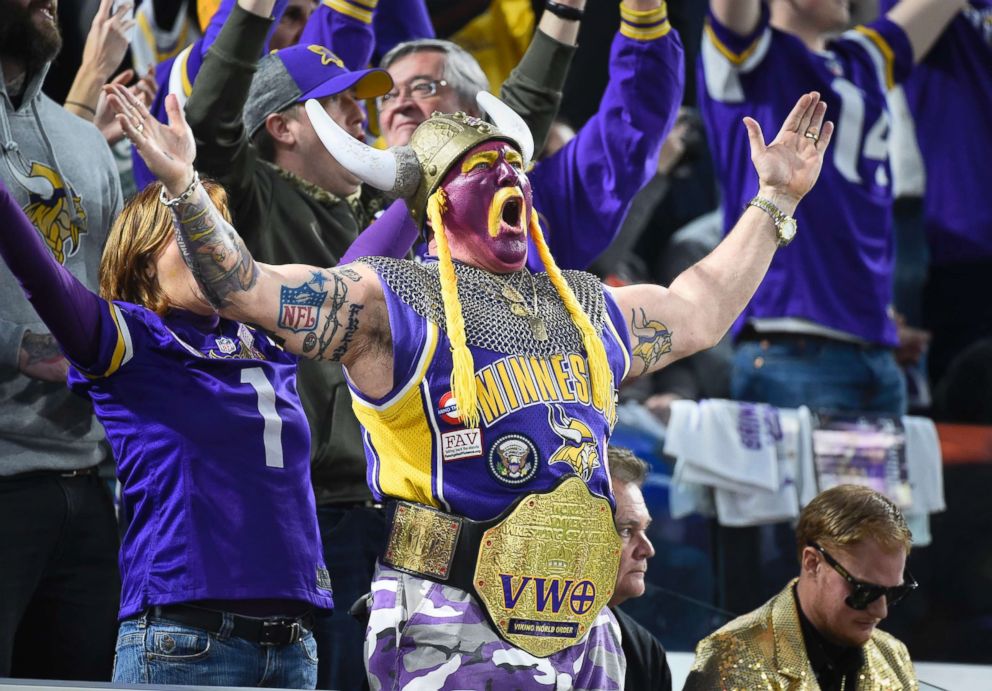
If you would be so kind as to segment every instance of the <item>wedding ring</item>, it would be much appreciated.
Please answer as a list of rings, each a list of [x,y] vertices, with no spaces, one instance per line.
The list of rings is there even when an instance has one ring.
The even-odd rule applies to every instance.
[[[814,131],[808,129],[804,134],[805,137],[813,140],[815,143],[818,142],[819,138],[818,134]]]

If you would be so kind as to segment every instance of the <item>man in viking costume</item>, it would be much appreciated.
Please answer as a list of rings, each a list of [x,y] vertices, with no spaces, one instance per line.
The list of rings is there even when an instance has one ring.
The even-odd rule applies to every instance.
[[[391,531],[374,580],[366,645],[369,679],[373,689],[438,688],[615,689],[623,685],[624,663],[616,621],[607,608],[616,580],[620,543],[613,521],[606,447],[616,416],[615,402],[618,384],[717,343],[756,289],[776,249],[796,233],[791,215],[818,175],[834,126],[823,121],[826,107],[815,93],[802,95],[775,139],[767,146],[757,122],[745,119],[760,185],[754,202],[719,248],[666,287],[646,285],[607,290],[591,274],[559,271],[542,237],[525,172],[534,148],[523,121],[494,97],[478,95],[494,125],[460,113],[435,115],[420,125],[408,146],[383,152],[370,149],[340,130],[315,103],[306,108],[322,140],[340,162],[368,183],[405,198],[416,223],[430,232],[429,248],[438,261],[424,265],[399,260],[373,259],[327,269],[299,265],[273,266],[256,263],[199,186],[192,164],[196,150],[179,108],[170,101],[170,126],[156,124],[140,104],[119,89],[113,98],[123,127],[163,186],[162,201],[174,211],[178,243],[206,298],[226,317],[260,324],[302,357],[340,360],[347,368],[357,415],[364,426],[370,488],[390,507]],[[279,410],[261,402],[269,443],[279,444]],[[547,272],[534,274],[525,269],[528,234],[537,248]],[[274,467],[245,472],[280,472]]]

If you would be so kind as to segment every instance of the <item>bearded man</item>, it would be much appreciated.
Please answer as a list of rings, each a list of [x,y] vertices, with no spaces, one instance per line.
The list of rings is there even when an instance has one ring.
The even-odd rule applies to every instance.
[[[91,405],[65,388],[67,363],[56,343],[27,300],[9,269],[0,268],[0,565],[0,677],[110,680],[120,582],[116,563],[118,540],[113,504],[107,487],[95,472],[104,455],[103,430],[95,420]],[[108,147],[97,128],[48,99],[40,90],[50,64],[61,48],[56,0],[0,0],[0,177],[38,231],[55,258],[91,289],[96,289],[99,262],[109,226],[121,208],[122,198],[116,167]]]
[[[803,95],[770,146],[753,120],[746,120],[760,184],[754,204],[719,248],[673,282],[671,288],[647,285],[608,290],[591,274],[559,271],[543,240],[526,171],[534,144],[522,120],[494,97],[480,92],[478,100],[495,125],[461,113],[434,115],[417,128],[408,147],[378,152],[347,135],[313,102],[306,110],[326,147],[362,180],[405,198],[417,225],[430,224],[432,264],[377,258],[332,268],[259,265],[204,194],[192,167],[196,149],[177,103],[170,101],[170,126],[159,125],[136,100],[119,88],[113,98],[119,121],[163,186],[162,200],[173,209],[179,245],[205,296],[226,316],[261,324],[302,357],[339,360],[347,369],[356,413],[365,430],[370,486],[376,498],[389,502],[391,530],[374,577],[366,649],[371,688],[450,688],[622,688],[625,670],[617,623],[606,607],[615,586],[620,552],[604,455],[616,416],[616,391],[623,378],[640,376],[717,342],[755,291],[782,237],[795,230],[789,215],[816,180],[834,125],[824,122],[826,107],[815,93]],[[629,342],[636,318],[664,323],[665,348],[632,351]],[[304,287],[319,296],[311,311],[313,330],[288,329],[286,307]],[[525,444],[533,466],[521,477],[500,471],[499,448]],[[547,271],[536,275],[526,269],[529,235]]]

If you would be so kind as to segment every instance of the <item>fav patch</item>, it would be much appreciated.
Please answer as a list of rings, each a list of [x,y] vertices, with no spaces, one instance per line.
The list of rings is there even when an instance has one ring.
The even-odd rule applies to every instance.
[[[528,437],[518,434],[510,434],[502,436],[493,444],[489,452],[488,461],[490,470],[495,478],[506,484],[517,485],[524,483],[532,479],[536,475],[538,464],[538,454],[534,444]]]
[[[443,461],[451,461],[482,456],[483,452],[481,429],[477,428],[472,428],[448,432],[441,435],[442,455]]]
[[[438,404],[438,414],[441,420],[451,425],[460,425],[461,421],[457,411],[457,403],[450,391],[442,395]]]

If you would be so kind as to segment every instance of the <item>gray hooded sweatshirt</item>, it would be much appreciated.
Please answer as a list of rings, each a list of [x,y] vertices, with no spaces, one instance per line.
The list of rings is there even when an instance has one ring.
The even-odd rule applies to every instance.
[[[13,108],[0,67],[0,176],[45,240],[57,259],[89,288],[97,290],[99,262],[110,225],[122,207],[122,194],[110,149],[97,128],[68,112],[40,92],[48,67],[31,76],[19,108]],[[37,470],[67,470],[88,468],[102,460],[102,428],[94,417],[91,402],[70,392],[65,384],[48,383],[26,377],[17,370],[20,347],[24,332],[48,333],[6,265],[0,262],[0,477]]]

